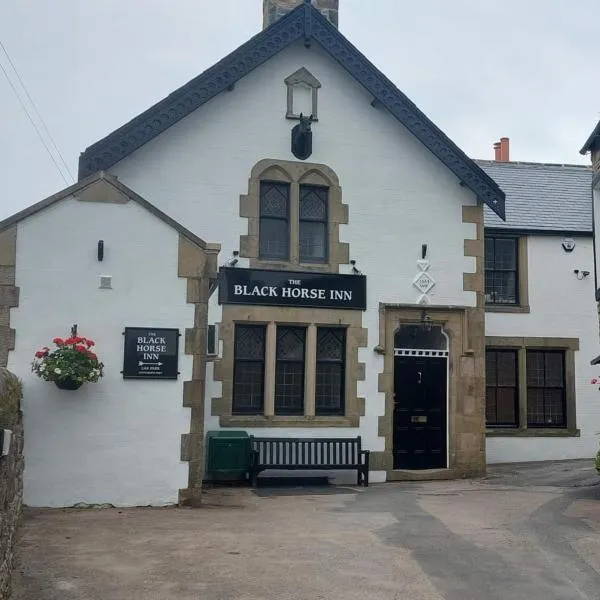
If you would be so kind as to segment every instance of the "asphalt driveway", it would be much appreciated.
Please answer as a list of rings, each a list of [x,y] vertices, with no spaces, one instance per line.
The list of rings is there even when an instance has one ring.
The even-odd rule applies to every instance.
[[[106,509],[27,511],[21,538],[21,563],[15,600],[355,600],[576,600],[600,598],[600,480],[589,461],[570,461],[562,463],[493,467],[485,480],[375,485],[367,489],[322,487],[308,488],[263,488],[258,494],[246,489],[209,490],[204,509]]]

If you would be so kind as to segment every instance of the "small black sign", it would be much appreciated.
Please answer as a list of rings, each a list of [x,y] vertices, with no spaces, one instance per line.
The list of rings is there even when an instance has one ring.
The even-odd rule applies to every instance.
[[[366,310],[366,277],[362,275],[346,275],[323,273],[300,272],[233,268],[226,267],[220,269],[219,304],[235,304],[324,308]]]
[[[179,329],[140,328],[126,327],[124,333],[124,357],[123,378],[154,379],[177,379],[178,371]]]

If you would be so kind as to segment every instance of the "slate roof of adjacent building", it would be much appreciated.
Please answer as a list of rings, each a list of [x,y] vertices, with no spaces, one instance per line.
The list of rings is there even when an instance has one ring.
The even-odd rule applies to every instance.
[[[275,22],[213,66],[150,108],[81,153],[79,161],[79,179],[101,170],[106,170],[222,92],[233,91],[235,83],[259,66],[292,44],[301,40],[307,46],[318,44],[373,96],[375,100],[401,123],[471,190],[503,219],[505,195],[495,182],[470,158],[439,129],[435,124],[354,46],[309,1],[305,2]]]
[[[582,165],[517,162],[503,162],[476,160],[477,164],[496,181],[506,195],[505,207],[506,211],[506,221],[502,220],[485,205],[485,226],[491,228],[531,231],[577,233],[592,233],[592,168]]]

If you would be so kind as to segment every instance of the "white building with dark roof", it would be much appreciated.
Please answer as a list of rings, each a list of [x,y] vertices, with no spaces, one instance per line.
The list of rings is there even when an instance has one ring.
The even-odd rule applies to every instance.
[[[597,434],[600,429],[600,409],[596,387],[589,384],[596,371],[589,363],[598,346],[598,329],[594,295],[595,285],[592,204],[592,172],[589,166],[511,162],[506,160],[476,161],[506,193],[506,220],[485,209],[486,391],[487,461],[495,462],[547,460],[593,456],[597,448]]]
[[[597,344],[588,169],[509,163],[507,140],[503,140],[499,163],[470,159],[337,29],[338,1],[264,0],[264,30],[203,73],[88,148],[80,156],[78,184],[0,223],[0,361],[23,379],[26,438],[25,502],[38,506],[68,506],[79,503],[159,504],[200,502],[203,478],[215,475],[214,452],[218,445],[224,461],[234,461],[234,436],[252,435],[251,473],[303,467],[309,473],[319,469],[338,482],[360,483],[483,475],[487,462],[537,460],[592,456],[600,423],[588,356]],[[106,366],[102,380],[70,391],[35,378],[28,365],[35,351],[74,324],[95,340]]]

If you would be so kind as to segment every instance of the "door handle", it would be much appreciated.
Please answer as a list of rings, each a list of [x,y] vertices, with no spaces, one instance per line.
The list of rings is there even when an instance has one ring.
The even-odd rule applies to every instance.
[[[422,382],[422,373],[421,371],[417,371],[418,377],[418,384],[421,384]]]

